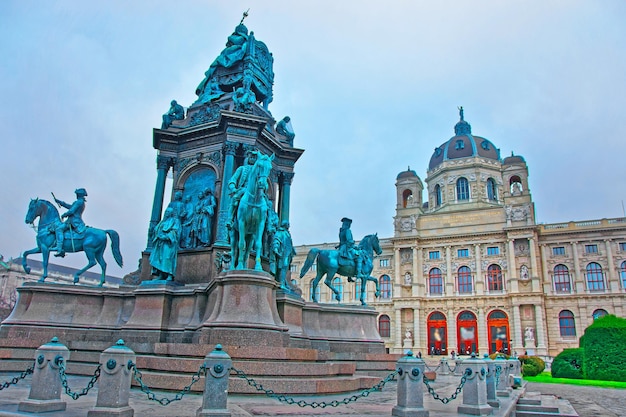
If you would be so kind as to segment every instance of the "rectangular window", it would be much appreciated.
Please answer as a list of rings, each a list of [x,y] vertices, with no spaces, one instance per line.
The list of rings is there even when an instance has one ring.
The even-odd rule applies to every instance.
[[[440,259],[440,252],[438,251],[430,251],[429,254],[429,259],[433,260]]]
[[[380,267],[383,268],[388,268],[389,266],[389,259],[380,259]]]
[[[458,249],[457,253],[457,257],[462,258],[470,257],[469,256],[469,249]]]
[[[625,252],[626,252],[626,242],[621,242],[620,241],[619,246],[620,251]]]
[[[598,247],[596,244],[593,244],[589,245],[585,245],[585,253],[598,253]]]
[[[290,270],[293,274],[294,273],[298,272],[298,264],[294,263],[292,265],[291,263]]]
[[[554,256],[565,255],[565,247],[561,247],[563,246],[559,247],[553,247],[552,250]]]
[[[495,246],[496,247],[487,247],[487,255],[499,255],[499,247]]]

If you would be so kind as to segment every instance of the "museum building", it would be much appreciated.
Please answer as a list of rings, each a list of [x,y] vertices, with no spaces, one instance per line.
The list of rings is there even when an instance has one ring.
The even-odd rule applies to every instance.
[[[460,120],[454,127],[455,135],[435,149],[428,166],[424,201],[424,183],[411,168],[398,174],[395,185],[397,198],[393,237],[379,239],[383,253],[375,258],[372,274],[380,282],[380,296],[376,299],[374,285],[367,287],[367,304],[377,310],[379,331],[389,352],[400,353],[409,349],[423,354],[438,355],[497,352],[554,356],[565,348],[578,347],[579,338],[595,318],[607,314],[626,317],[626,218],[620,218],[544,224],[536,224],[534,204],[528,184],[529,171],[525,159],[519,154],[501,158],[499,149],[488,139],[473,135],[460,107]],[[345,277],[336,276],[332,283],[342,294],[342,303],[358,303],[359,284],[348,283]],[[334,249],[337,243],[297,246],[291,270],[295,279],[310,248]],[[311,284],[316,275],[314,267],[299,281],[305,300],[311,301]],[[335,303],[327,286],[319,285],[317,297],[321,302]]]

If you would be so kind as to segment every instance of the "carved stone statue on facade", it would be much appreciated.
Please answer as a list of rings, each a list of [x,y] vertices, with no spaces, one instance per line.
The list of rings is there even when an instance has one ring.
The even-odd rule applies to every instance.
[[[168,112],[163,115],[163,119],[161,129],[165,129],[169,128],[174,120],[180,120],[184,119],[184,113],[185,115],[184,108],[178,104],[176,100],[172,100],[170,108]]]
[[[151,253],[149,259],[150,264],[152,268],[152,275],[159,280],[164,280],[171,281],[175,278],[177,263],[177,258],[180,230],[180,220],[176,215],[172,208],[167,208],[163,219],[155,228],[153,241],[154,245]]]
[[[526,348],[527,347],[535,347],[535,337],[534,328],[530,327],[526,327],[525,330],[524,339]]]

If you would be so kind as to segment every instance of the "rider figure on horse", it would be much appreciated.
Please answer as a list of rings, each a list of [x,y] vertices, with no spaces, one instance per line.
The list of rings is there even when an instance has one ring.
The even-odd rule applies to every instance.
[[[362,274],[362,266],[363,260],[360,251],[356,245],[350,228],[352,221],[351,219],[345,217],[341,219],[342,225],[339,231],[339,240],[340,242],[338,247],[339,261],[340,264],[350,264],[350,262],[354,261],[356,272],[356,277],[360,277]]]
[[[57,246],[51,249],[56,251],[55,256],[65,257],[65,252],[63,248],[64,232],[69,229],[72,233],[77,235],[83,233],[86,228],[86,226],[82,218],[82,213],[84,212],[87,193],[84,188],[79,188],[74,191],[78,199],[73,203],[69,204],[56,198],[53,193],[54,201],[59,205],[69,210],[60,216],[67,219],[65,222],[58,225],[55,230]]]
[[[235,214],[239,205],[240,200],[244,193],[247,185],[249,174],[257,160],[259,154],[257,150],[248,150],[246,160],[242,166],[238,167],[228,183],[229,193],[231,201],[228,220],[226,224],[227,228],[231,228],[235,220]]]

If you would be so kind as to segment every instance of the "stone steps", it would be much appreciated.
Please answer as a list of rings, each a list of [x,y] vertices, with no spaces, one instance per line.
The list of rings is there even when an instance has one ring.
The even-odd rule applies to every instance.
[[[536,392],[526,392],[517,402],[515,409],[515,417],[540,417],[545,416],[574,417],[578,417],[578,415],[569,402],[551,395],[542,395]]]

